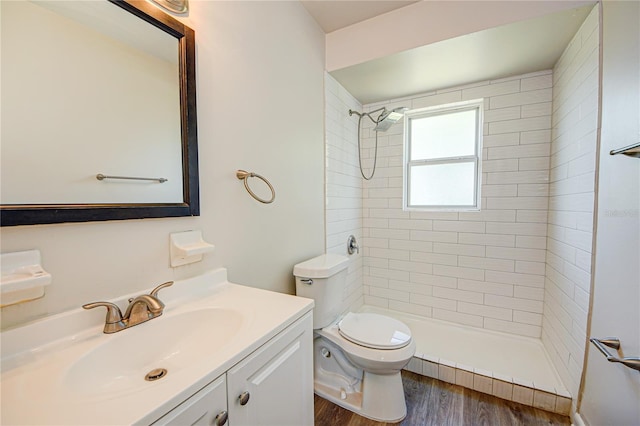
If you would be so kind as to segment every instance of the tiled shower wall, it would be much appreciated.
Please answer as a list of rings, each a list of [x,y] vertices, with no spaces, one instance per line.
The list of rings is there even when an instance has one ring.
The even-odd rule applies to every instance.
[[[389,108],[404,106],[414,109],[465,100],[484,98],[484,125],[482,179],[482,211],[454,212],[409,212],[402,209],[403,122],[399,122],[378,137],[378,157],[375,177],[363,186],[363,241],[365,260],[363,271],[364,301],[369,304],[482,328],[535,337],[541,336],[545,274],[552,102],[552,74],[550,70],[520,76],[450,88],[406,98],[365,106],[368,111],[384,106]],[[372,123],[368,123],[364,133],[367,159],[365,168],[371,170],[375,132],[368,133]]]
[[[326,165],[326,252],[349,256],[350,260],[346,286],[343,297],[343,310],[354,310],[363,304],[362,273],[362,254],[347,255],[347,240],[350,235],[354,235],[358,241],[362,242],[362,179],[358,168],[357,125],[357,116],[350,117],[348,113],[349,109],[362,111],[362,105],[331,76],[325,72],[325,86],[326,106],[325,110],[326,130],[325,157]]]
[[[597,132],[599,59],[598,7],[595,7],[571,42],[554,68],[554,94],[553,101],[549,215],[542,340],[562,379],[573,395],[577,395],[583,365],[590,294]]]

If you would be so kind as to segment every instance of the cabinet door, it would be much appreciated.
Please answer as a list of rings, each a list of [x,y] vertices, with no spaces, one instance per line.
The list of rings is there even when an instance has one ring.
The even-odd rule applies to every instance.
[[[313,425],[314,420],[313,401],[312,317],[310,312],[283,331],[227,372],[228,388],[228,402],[230,426],[283,426],[290,425],[294,426]]]
[[[192,425],[205,426],[221,426],[226,424],[227,416],[226,384],[225,375],[223,375],[185,401],[154,423],[153,426],[167,425],[184,426]]]

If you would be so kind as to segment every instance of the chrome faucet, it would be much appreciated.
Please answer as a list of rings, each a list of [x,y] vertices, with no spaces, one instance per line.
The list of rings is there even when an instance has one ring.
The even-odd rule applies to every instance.
[[[94,302],[83,305],[84,310],[104,306],[107,310],[103,332],[107,334],[114,333],[139,324],[162,315],[165,306],[163,302],[159,300],[157,296],[159,291],[164,288],[173,285],[173,281],[169,281],[157,286],[149,295],[145,294],[129,299],[129,304],[123,316],[119,307],[113,303],[107,302]]]

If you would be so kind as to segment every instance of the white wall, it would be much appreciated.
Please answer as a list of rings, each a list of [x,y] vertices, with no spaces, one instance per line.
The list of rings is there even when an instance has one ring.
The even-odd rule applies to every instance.
[[[90,301],[103,300],[150,287],[164,281],[192,276],[210,268],[227,266],[231,281],[282,292],[294,293],[293,264],[322,252],[324,248],[324,166],[323,162],[324,58],[324,34],[299,2],[221,2],[191,1],[189,18],[184,21],[197,31],[197,88],[201,213],[197,218],[156,219],[1,228],[2,253],[36,248],[41,250],[43,267],[53,275],[53,282],[43,299],[2,309],[2,327],[6,328],[40,317],[75,308]],[[169,233],[200,228],[206,240],[216,245],[216,250],[200,263],[175,269],[169,267]],[[273,204],[263,205],[250,198],[234,171],[240,167],[264,175],[275,187],[278,196]]]
[[[596,252],[592,294],[593,304],[589,336],[599,338],[614,336],[620,339],[621,351],[610,350],[615,356],[638,357],[640,352],[640,160],[619,155],[610,156],[608,151],[640,142],[640,14],[640,2],[604,1],[602,5],[602,42],[603,46],[602,79],[602,126],[598,176]],[[593,344],[589,344],[584,377],[583,396],[579,410],[586,424],[595,426],[604,424],[623,425],[640,425],[640,372],[607,361]]]
[[[326,120],[326,252],[348,256],[350,260],[347,278],[347,285],[344,290],[342,310],[354,310],[363,304],[362,273],[362,253],[355,253],[350,256],[347,252],[347,242],[349,235],[354,235],[360,245],[362,241],[362,179],[358,164],[357,115],[349,116],[348,110],[362,111],[362,105],[342,86],[329,74],[325,72]]]
[[[486,81],[366,106],[368,111],[382,106],[418,108],[481,98],[485,98],[482,191],[482,210],[478,212],[410,212],[402,210],[402,181],[403,125],[401,121],[379,135],[378,168],[374,179],[364,184],[364,279],[365,303],[483,328],[536,337],[541,336],[548,197],[548,172],[551,126],[552,75],[550,70],[493,81]],[[369,168],[373,155],[373,133],[366,132],[368,159],[365,164]]]
[[[598,63],[599,59],[598,8],[595,7],[582,25],[554,68],[553,122],[550,167],[550,190],[543,327],[542,340],[563,381],[572,395],[577,396],[583,363],[590,295],[596,160],[598,113]]]
[[[420,1],[410,5],[327,34],[327,70],[332,71],[435,42],[514,22],[533,18],[562,10],[570,9],[592,3],[593,1],[525,1],[516,2],[502,1]]]

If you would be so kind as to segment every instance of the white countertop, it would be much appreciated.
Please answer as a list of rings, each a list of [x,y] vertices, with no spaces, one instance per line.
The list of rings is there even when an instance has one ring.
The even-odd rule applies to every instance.
[[[1,424],[63,425],[82,424],[149,424],[208,384],[313,308],[313,300],[228,283],[225,269],[219,269],[198,277],[177,282],[172,286],[161,291],[159,297],[166,305],[163,315],[147,322],[111,335],[103,334],[104,309],[89,311],[78,309],[54,316],[2,333]],[[115,387],[95,390],[69,385],[75,382],[69,380],[71,370],[82,356],[97,351],[117,335],[128,333],[127,340],[145,337],[145,331],[153,327],[155,322],[166,321],[192,311],[212,308],[236,311],[232,317],[234,332],[220,340],[213,335],[198,345],[198,350],[207,352],[206,356],[197,356],[197,361],[170,371],[165,378],[131,389],[119,390]],[[126,300],[135,294],[125,296],[115,301],[121,308],[126,306]],[[130,348],[118,356],[128,357]],[[94,365],[97,372],[101,365]],[[140,351],[149,350],[141,346]]]

